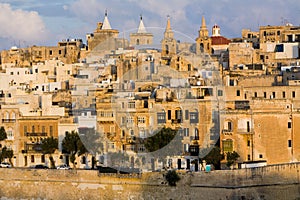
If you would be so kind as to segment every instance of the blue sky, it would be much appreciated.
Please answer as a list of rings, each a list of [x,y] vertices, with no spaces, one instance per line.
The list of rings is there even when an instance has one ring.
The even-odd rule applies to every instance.
[[[234,0],[174,0],[170,1],[152,0],[57,0],[0,0],[0,49],[7,49],[15,45],[23,47],[34,45],[43,45],[56,46],[58,41],[68,38],[81,38],[85,41],[85,35],[94,31],[96,27],[97,22],[103,20],[105,10],[107,9],[109,18],[112,28],[119,30],[121,35],[127,37],[128,33],[135,32],[139,22],[139,15],[143,15],[144,23],[149,32],[153,32],[160,40],[166,24],[167,15],[170,15],[172,28],[176,32],[175,36],[182,41],[191,42],[197,37],[202,15],[204,15],[209,29],[216,23],[221,27],[221,34],[227,38],[240,37],[242,28],[247,28],[256,31],[259,26],[268,25],[280,25],[284,22],[288,22],[296,25],[300,25],[300,4],[298,0],[288,0],[284,1],[280,0],[254,0],[250,1]]]

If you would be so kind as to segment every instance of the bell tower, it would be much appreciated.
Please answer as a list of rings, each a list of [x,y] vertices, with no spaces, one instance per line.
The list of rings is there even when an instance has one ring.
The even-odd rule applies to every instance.
[[[209,36],[209,32],[207,27],[206,24],[204,16],[202,16],[202,23],[199,31],[199,35],[197,39],[196,37],[196,54],[206,53],[211,54],[211,38]]]
[[[169,61],[170,61],[171,57],[177,53],[177,42],[174,38],[174,32],[172,31],[170,21],[170,17],[168,16],[166,28],[164,33],[164,37],[162,41],[161,42],[161,47],[162,51],[161,53],[162,59]]]
[[[140,17],[140,23],[138,29],[136,33],[131,33],[130,36],[130,44],[131,46],[140,45],[152,45],[153,41],[153,35],[152,33],[148,33],[144,25],[142,15]]]

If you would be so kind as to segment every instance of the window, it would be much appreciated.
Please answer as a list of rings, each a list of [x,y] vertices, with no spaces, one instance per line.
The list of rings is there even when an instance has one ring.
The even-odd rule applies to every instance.
[[[184,128],[184,137],[188,137],[189,135],[189,128]]]
[[[162,123],[166,123],[166,113],[164,112],[161,112],[157,113],[157,122],[158,124]]]
[[[126,117],[122,116],[121,119],[121,125],[125,125],[126,123]]]
[[[284,90],[282,93],[282,97],[285,98],[286,96]]]
[[[82,156],[81,162],[82,164],[86,164],[86,157],[84,156]]]
[[[31,162],[34,163],[35,161],[34,155],[31,155]]]
[[[257,92],[254,92],[254,97],[257,97]]]
[[[276,98],[276,93],[274,92],[272,92],[272,98]]]
[[[275,52],[284,52],[284,45],[282,44],[277,44],[275,48]]]
[[[296,94],[295,91],[292,91],[292,98],[295,98]]]
[[[53,126],[50,126],[49,128],[50,136],[53,136]]]
[[[171,120],[171,110],[168,110],[168,120]]]
[[[237,90],[236,92],[236,96],[240,96],[240,90]]]
[[[249,148],[251,143],[250,140],[247,140],[247,145]]]
[[[185,120],[188,120],[189,118],[189,110],[185,110]]]
[[[290,140],[288,140],[288,147],[292,147],[292,141]]]
[[[261,154],[259,154],[259,158],[263,158],[263,155]]]
[[[7,133],[7,139],[9,140],[13,140],[14,138],[13,131],[12,130],[8,130]]]
[[[223,96],[223,91],[222,90],[218,90],[218,96]]]
[[[146,121],[144,116],[138,116],[138,124],[144,124],[145,122]]]
[[[267,93],[265,91],[264,93],[264,98],[268,97],[267,96]]]
[[[52,53],[52,50],[49,50],[49,54],[52,55],[53,51]]]
[[[127,117],[127,124],[133,124],[134,122],[134,120],[132,116],[128,116],[130,117]]]
[[[247,121],[247,132],[250,132],[250,121]]]
[[[231,140],[224,140],[222,141],[223,151],[226,152],[232,152],[233,150],[233,141]]]
[[[181,120],[182,118],[182,110],[176,110],[175,113],[175,117],[177,120]]]
[[[135,108],[135,102],[128,102],[128,108],[132,108],[131,109]]]
[[[247,156],[248,161],[252,160],[251,159],[251,157],[249,153]]]
[[[232,122],[230,121],[226,123],[228,124],[227,125],[228,127],[227,126],[228,131],[232,131],[233,125],[232,127]]]
[[[189,144],[184,144],[184,152],[189,152]]]
[[[44,163],[45,163],[45,155],[41,155],[41,162]]]
[[[139,132],[139,137],[141,138],[145,138],[146,136],[146,131],[143,129],[142,128]]]
[[[199,132],[198,128],[196,128],[194,129],[195,135],[195,140],[199,140]]]
[[[290,122],[288,122],[288,128],[292,128],[292,123]]]
[[[198,116],[198,112],[190,112],[190,123],[198,123],[199,121]]]

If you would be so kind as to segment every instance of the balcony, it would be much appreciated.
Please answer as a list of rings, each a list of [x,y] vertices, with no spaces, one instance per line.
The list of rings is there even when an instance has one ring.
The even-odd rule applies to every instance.
[[[182,123],[182,119],[173,119],[171,120],[172,124],[178,124]]]
[[[2,119],[2,123],[15,123],[16,121],[16,119]]]
[[[134,144],[136,141],[136,137],[134,136],[130,136],[126,137],[126,142],[130,144]]]
[[[38,153],[42,151],[42,148],[40,143],[26,143],[24,149],[23,148],[22,153]]]
[[[190,140],[192,141],[193,140],[199,140],[199,136],[190,136]]]
[[[198,156],[199,154],[199,145],[191,145],[189,148],[190,157],[191,156]]]
[[[45,132],[29,132],[25,133],[25,136],[30,137],[46,137],[47,135],[47,133]]]
[[[222,134],[227,135],[232,135],[233,131],[234,130],[228,129],[223,129],[222,132]]]
[[[244,128],[246,129],[238,129],[237,132],[239,134],[254,134],[254,129],[246,128],[248,129]]]

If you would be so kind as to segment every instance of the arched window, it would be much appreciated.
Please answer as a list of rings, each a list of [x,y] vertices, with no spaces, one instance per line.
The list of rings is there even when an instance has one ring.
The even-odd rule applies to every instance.
[[[195,140],[199,140],[199,132],[198,128],[195,128]]]
[[[169,53],[169,46],[167,45],[165,45],[165,49],[167,56]]]
[[[10,119],[10,117],[9,112],[6,112],[5,115],[5,119],[8,119],[6,120]]]
[[[202,43],[200,43],[200,52],[204,52],[204,44]]]
[[[139,45],[140,43],[139,39],[136,40],[136,45]]]
[[[11,115],[11,119],[15,120],[16,119],[16,115],[15,112],[12,112]]]

